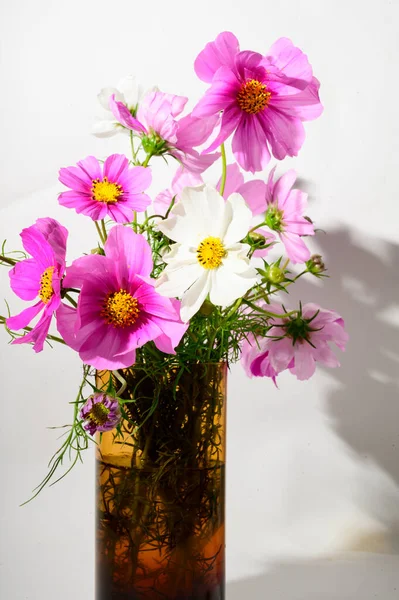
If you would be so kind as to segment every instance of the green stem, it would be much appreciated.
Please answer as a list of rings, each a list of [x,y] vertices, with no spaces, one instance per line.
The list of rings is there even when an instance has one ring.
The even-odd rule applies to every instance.
[[[103,238],[102,231],[98,222],[99,221],[94,221],[99,237],[102,244],[106,243],[105,242],[105,240]]]
[[[248,234],[249,234],[258,229],[264,225],[265,225],[265,224],[264,220],[262,223],[258,224],[249,230]]]
[[[64,297],[76,308],[77,306],[77,302],[67,293],[65,293]]]
[[[148,153],[143,163],[142,164],[143,167],[147,167],[151,158],[152,158],[152,153]]]
[[[132,155],[134,164],[136,164],[136,154],[134,146],[134,139],[133,132],[131,129],[130,134],[130,139]]]
[[[52,334],[47,334],[46,339],[67,345],[63,339],[56,336],[50,335]],[[6,328],[8,331],[12,331],[7,328],[6,320],[7,318],[2,315],[0,315],[0,325],[3,324]],[[27,326],[21,329],[28,332],[32,331],[32,327]]]
[[[104,219],[102,219],[101,222],[101,226],[103,235],[104,243],[106,242],[107,238],[107,232]]]
[[[237,311],[241,304],[243,300],[244,299],[241,298],[237,299],[233,306],[226,316],[226,320],[228,319]]]
[[[222,143],[220,147],[221,152],[222,166],[222,174],[220,186],[220,194],[223,195],[224,193],[226,181],[227,171],[227,164],[226,153],[224,143]]]
[[[286,318],[298,313],[298,310],[294,310],[287,313],[275,313],[268,311],[265,310],[249,301],[244,299],[243,301],[254,310],[257,312],[261,313],[269,317],[282,318]]]
[[[3,255],[0,255],[0,263],[3,263],[12,266],[13,266],[19,261],[13,260],[15,259],[8,258]]]

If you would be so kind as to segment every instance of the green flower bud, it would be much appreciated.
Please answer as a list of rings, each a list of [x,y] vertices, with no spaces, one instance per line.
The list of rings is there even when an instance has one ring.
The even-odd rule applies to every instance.
[[[96,247],[90,251],[90,254],[94,254],[105,255],[105,254],[104,250],[100,247]]]
[[[252,231],[249,235],[249,238],[254,245],[256,244],[259,247],[263,247],[265,244],[266,240],[265,236],[259,233],[253,232]]]
[[[212,313],[214,309],[214,306],[207,298],[203,303],[199,311],[203,316],[210,316]]]
[[[265,276],[267,280],[274,284],[278,284],[284,281],[285,277],[284,271],[277,266],[275,265],[272,265],[268,266],[265,272]]]

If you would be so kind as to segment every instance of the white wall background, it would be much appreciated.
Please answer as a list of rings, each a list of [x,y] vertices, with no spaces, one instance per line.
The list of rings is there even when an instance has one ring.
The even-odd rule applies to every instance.
[[[328,235],[320,234],[313,246],[325,256],[331,278],[321,286],[312,281],[299,284],[294,296],[338,310],[346,319],[351,341],[339,371],[319,371],[311,381],[300,384],[289,375],[281,377],[279,392],[266,380],[247,380],[238,365],[231,372],[229,399],[228,504],[228,599],[324,600],[399,599],[399,350],[398,339],[399,313],[397,268],[399,257],[397,175],[399,154],[398,79],[399,4],[395,1],[283,0],[279,2],[216,0],[196,2],[73,0],[64,3],[48,0],[3,0],[0,9],[1,86],[0,239],[8,238],[8,248],[19,247],[18,233],[40,216],[54,216],[70,229],[69,260],[95,245],[93,223],[57,205],[57,171],[91,153],[101,157],[116,151],[130,152],[125,137],[101,141],[89,135],[99,89],[130,73],[169,92],[189,95],[194,103],[205,88],[192,71],[193,61],[199,50],[221,30],[234,30],[243,47],[264,52],[279,36],[287,36],[307,52],[322,84],[321,93],[326,112],[318,121],[307,124],[307,139],[299,157],[286,162],[279,170],[294,166],[311,198],[310,215]],[[85,464],[77,467],[68,478],[22,509],[18,507],[44,475],[48,459],[57,447],[58,433],[45,427],[68,423],[80,376],[80,361],[69,349],[60,346],[36,356],[29,346],[9,347],[7,332],[0,332],[1,374],[0,463],[1,498],[0,515],[0,597],[5,600],[93,599],[93,453],[88,451]],[[8,288],[7,268],[0,271],[0,296],[8,299],[14,313],[22,306]],[[165,174],[155,170],[155,192]]]

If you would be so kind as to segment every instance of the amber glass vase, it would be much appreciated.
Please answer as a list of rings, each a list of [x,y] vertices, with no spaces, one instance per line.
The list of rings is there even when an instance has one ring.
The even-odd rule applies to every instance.
[[[154,377],[137,367],[120,372],[127,384],[121,394],[125,415],[119,435],[114,432],[103,434],[99,442],[97,453],[97,525],[96,600],[221,600],[225,598],[225,544],[224,521],[225,475],[225,410],[227,369],[224,363],[199,363],[169,369],[160,377]],[[97,386],[106,389],[110,373],[98,373]]]

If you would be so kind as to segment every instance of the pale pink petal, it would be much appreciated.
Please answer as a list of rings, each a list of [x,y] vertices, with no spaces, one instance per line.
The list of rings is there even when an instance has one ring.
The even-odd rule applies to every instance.
[[[323,106],[320,101],[318,92],[320,84],[316,78],[313,78],[311,83],[305,89],[294,94],[281,94],[273,96],[272,103],[273,107],[289,116],[298,118],[303,121],[313,120],[321,115],[323,111]]]
[[[238,188],[237,192],[243,196],[247,204],[250,208],[254,216],[261,214],[265,212],[267,207],[266,204],[266,185],[263,181],[259,180],[254,180],[245,183]]]
[[[277,202],[278,208],[283,211],[287,198],[296,180],[297,175],[295,169],[290,169],[279,178],[274,185],[273,193],[273,197]]]
[[[146,127],[135,118],[131,114],[128,108],[121,102],[116,100],[114,95],[112,95],[109,100],[109,107],[116,120],[129,130],[135,131],[139,133],[147,133]]]
[[[267,141],[265,133],[256,115],[249,115],[245,114],[241,120],[234,135],[232,143],[232,147],[234,155],[238,163],[244,170],[254,173],[262,170],[266,167],[270,160],[270,154],[267,145]]]
[[[284,213],[284,217],[288,219],[292,218],[294,216],[302,216],[307,208],[307,194],[299,189],[292,189],[289,193],[283,207]]]
[[[179,167],[176,172],[172,182],[171,188],[174,195],[180,196],[182,191],[184,187],[196,187],[203,184],[203,180],[200,174],[188,170],[183,167]],[[169,204],[172,199],[172,195],[170,192],[170,199]]]
[[[294,233],[285,232],[278,234],[285,247],[288,256],[290,260],[294,263],[303,263],[310,259],[310,252],[302,238]]]
[[[227,165],[225,186],[223,196],[226,200],[232,193],[237,192],[240,187],[244,182],[244,177],[236,163],[231,164]],[[219,192],[221,183],[221,177],[217,184],[216,188]]]
[[[286,369],[289,365],[291,361],[294,356],[294,346],[291,339],[287,338],[284,338],[279,340],[271,340],[269,348],[269,358],[272,366],[278,373]],[[281,329],[280,332],[276,327],[276,332],[274,335],[281,333]],[[273,335],[271,330],[268,335]]]
[[[303,341],[303,342],[295,344],[295,356],[294,358],[295,362],[293,370],[298,380],[307,380],[314,374],[316,365],[312,353],[312,348],[307,342]]]
[[[203,153],[207,153],[211,152],[220,146],[233,132],[240,125],[242,118],[242,113],[237,106],[233,105],[225,110],[222,117],[220,131],[219,133],[211,145],[204,150]]]
[[[210,83],[218,69],[223,66],[233,67],[236,54],[239,52],[239,42],[232,32],[221,32],[214,41],[207,44],[197,57],[194,64],[194,68],[197,75],[203,81]]]
[[[238,107],[236,100],[237,93],[240,90],[241,84],[236,75],[232,70],[226,67],[221,67],[218,71],[211,86],[193,109],[192,114],[195,117],[209,117],[218,113],[222,110],[226,110],[233,105]]]
[[[218,124],[220,117],[217,113],[209,117],[199,118],[188,115],[178,121],[178,128],[176,134],[176,145],[181,149],[193,148],[202,144],[209,138],[215,128]]]
[[[312,81],[312,69],[305,54],[298,48],[294,46],[291,40],[287,38],[280,38],[275,42],[267,53],[267,57],[271,58],[274,65],[278,67],[284,74],[292,80],[294,80],[292,84],[303,89]]]
[[[268,109],[259,114],[259,118],[268,141],[271,147],[273,155],[278,159],[281,160],[288,156],[297,156],[298,152],[302,146],[305,138],[305,132],[302,123],[299,119],[290,117],[274,109],[270,104]]]

